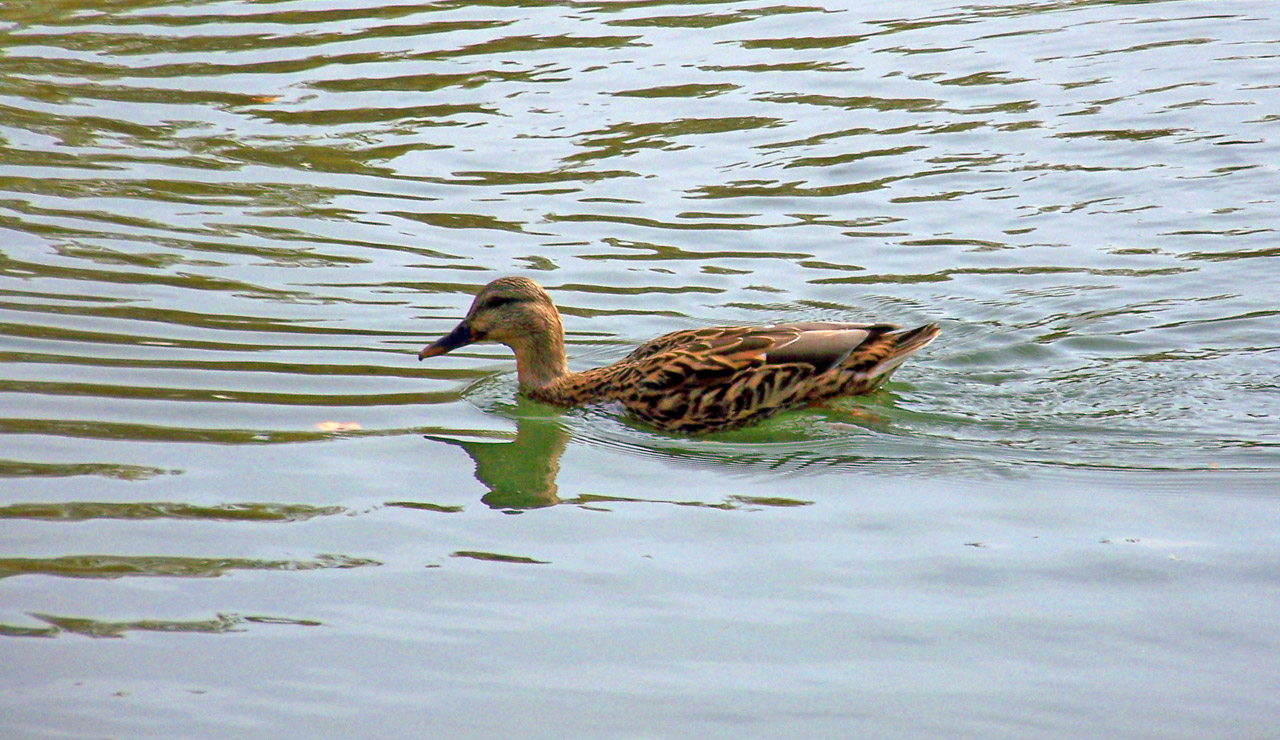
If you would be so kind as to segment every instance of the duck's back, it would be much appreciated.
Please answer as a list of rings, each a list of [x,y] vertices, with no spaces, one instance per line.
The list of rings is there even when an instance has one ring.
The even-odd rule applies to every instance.
[[[651,424],[670,431],[697,432],[723,429],[745,424],[784,409],[812,404],[834,396],[867,393],[886,379],[907,356],[926,345],[939,332],[935,324],[904,332],[890,324],[857,324],[830,322],[808,322],[758,327],[730,327],[684,330],[664,335],[641,346],[618,364],[587,373],[609,387],[608,400],[619,400],[631,413]]]

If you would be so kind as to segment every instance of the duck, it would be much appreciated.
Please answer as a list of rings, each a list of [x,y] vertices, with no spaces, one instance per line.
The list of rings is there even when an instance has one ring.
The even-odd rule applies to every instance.
[[[935,322],[907,330],[885,323],[804,322],[756,326],[707,327],[674,331],[642,344],[623,359],[606,366],[575,372],[568,369],[561,316],[548,293],[534,281],[523,277],[501,277],[482,287],[458,326],[417,353],[421,361],[476,343],[502,343],[515,354],[520,394],[537,401],[563,407],[616,402],[635,418],[662,431],[683,434],[700,434],[746,426],[785,410],[815,405],[833,398],[874,392],[911,355],[931,343],[941,330]]]

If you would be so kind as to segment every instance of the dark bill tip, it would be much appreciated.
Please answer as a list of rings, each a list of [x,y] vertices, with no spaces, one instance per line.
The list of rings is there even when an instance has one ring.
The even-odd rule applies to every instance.
[[[419,352],[418,356],[419,360],[444,354],[454,349],[471,344],[474,340],[469,326],[465,322],[459,324],[454,330]]]

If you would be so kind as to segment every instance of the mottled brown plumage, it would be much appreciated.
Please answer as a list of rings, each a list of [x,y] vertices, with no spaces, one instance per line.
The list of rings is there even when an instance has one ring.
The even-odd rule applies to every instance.
[[[542,287],[525,278],[508,277],[490,282],[476,297],[465,319],[449,334],[418,353],[421,360],[476,342],[500,342],[514,350],[521,392],[534,399],[563,406],[616,401],[641,420],[667,431],[694,433],[726,429],[756,421],[781,410],[814,404],[837,396],[867,393],[879,386],[911,354],[930,343],[940,331],[935,323],[904,331],[893,325],[826,322],[795,323],[758,327],[725,327],[676,331],[650,341],[612,365],[574,374],[567,369],[561,316]]]

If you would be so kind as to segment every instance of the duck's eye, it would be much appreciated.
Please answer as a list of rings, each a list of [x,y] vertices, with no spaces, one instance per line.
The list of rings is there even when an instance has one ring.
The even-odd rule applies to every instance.
[[[496,296],[485,301],[483,308],[486,310],[494,309],[506,304],[515,302],[518,299],[508,296]]]

